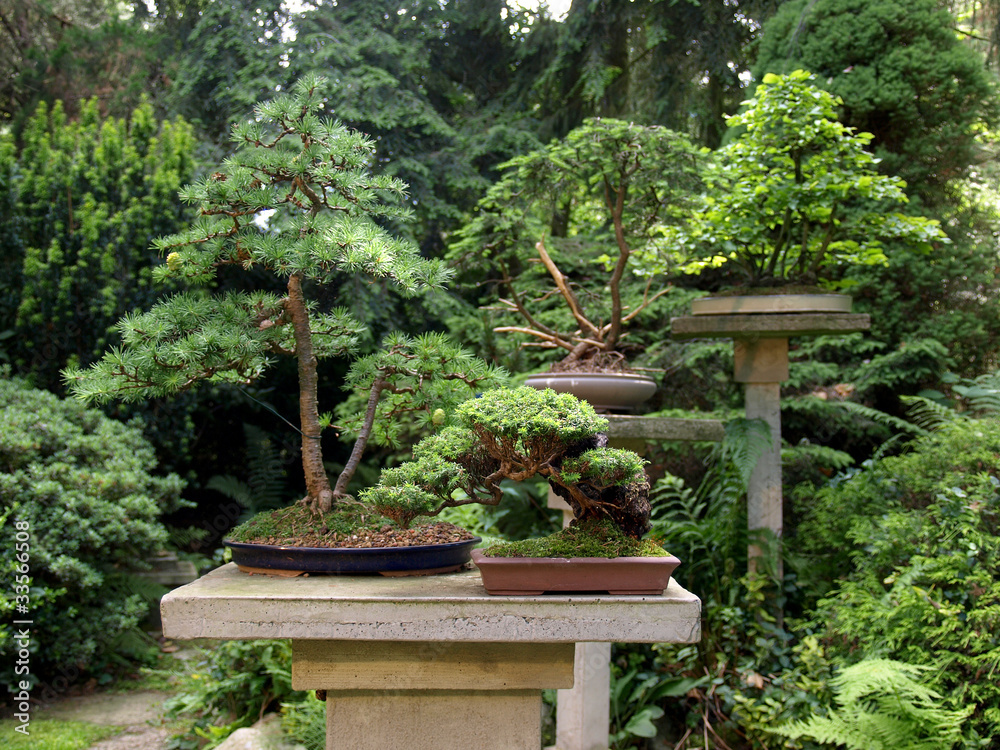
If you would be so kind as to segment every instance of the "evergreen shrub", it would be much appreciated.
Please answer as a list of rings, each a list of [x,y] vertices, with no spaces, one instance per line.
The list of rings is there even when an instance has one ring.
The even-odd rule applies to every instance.
[[[847,668],[871,660],[890,659],[918,670],[923,688],[941,694],[940,709],[967,713],[959,735],[945,727],[929,747],[983,747],[1000,734],[1000,631],[1000,421],[994,416],[974,420],[958,414],[912,443],[905,454],[872,460],[861,471],[844,475],[814,496],[793,545],[809,555],[812,566],[835,583],[833,589],[791,630],[801,643],[812,642],[817,652],[812,666],[802,662],[774,677],[777,685],[797,670],[819,675],[834,667],[843,675],[853,674]],[[788,702],[801,699],[790,691],[743,702],[744,719],[757,713],[756,728],[772,725]],[[825,717],[833,707],[829,702],[813,711],[812,717]],[[909,737],[925,737],[927,728],[912,724]]]
[[[136,425],[117,422],[94,410],[31,387],[23,380],[0,373],[0,403],[4,416],[0,439],[0,546],[5,574],[10,569],[18,527],[29,531],[28,566],[30,581],[28,612],[16,614],[15,592],[9,587],[0,594],[0,651],[5,662],[0,681],[8,684],[26,677],[14,675],[13,619],[31,619],[30,678],[57,690],[87,674],[96,672],[120,655],[137,655],[137,626],[147,613],[150,599],[160,592],[134,575],[143,559],[167,543],[167,531],[158,518],[187,504],[180,497],[185,484],[177,475],[155,476],[155,453]]]

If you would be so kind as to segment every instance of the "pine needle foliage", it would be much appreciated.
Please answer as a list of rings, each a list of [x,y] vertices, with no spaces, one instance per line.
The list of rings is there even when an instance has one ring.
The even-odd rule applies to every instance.
[[[449,274],[441,263],[423,259],[415,245],[394,235],[387,227],[409,219],[405,184],[389,176],[371,174],[375,142],[324,115],[323,78],[306,75],[285,94],[257,105],[254,116],[233,126],[235,153],[205,178],[181,190],[181,199],[197,208],[198,218],[185,230],[154,240],[154,247],[167,257],[154,273],[156,280],[180,279],[195,289],[166,299],[147,312],[128,314],[118,323],[123,342],[86,371],[70,367],[63,375],[74,394],[85,401],[102,403],[111,399],[138,400],[180,393],[203,381],[254,382],[278,356],[297,358],[303,463],[309,505],[322,511],[330,510],[334,496],[325,473],[320,443],[322,427],[317,402],[317,359],[351,354],[364,327],[345,309],[321,309],[310,295],[345,278],[362,277],[407,296],[442,285]],[[251,284],[263,274],[286,284],[283,296],[255,290],[212,295],[207,288],[223,273],[245,272]]]
[[[961,724],[972,712],[972,706],[956,709],[949,709],[943,696],[925,686],[919,679],[931,668],[887,659],[869,659],[843,669],[831,682],[837,707],[826,716],[813,716],[803,721],[796,721],[774,729],[774,733],[795,740],[805,738],[846,747],[850,750],[947,750],[961,740]]]

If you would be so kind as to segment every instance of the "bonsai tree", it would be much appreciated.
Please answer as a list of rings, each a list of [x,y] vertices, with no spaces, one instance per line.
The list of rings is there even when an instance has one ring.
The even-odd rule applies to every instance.
[[[571,507],[579,524],[609,520],[628,538],[639,539],[649,528],[648,486],[641,458],[634,452],[606,447],[607,420],[598,416],[591,405],[568,394],[525,387],[491,390],[458,406],[459,424],[421,441],[414,449],[414,460],[383,471],[378,485],[363,492],[360,498],[380,513],[406,526],[419,516],[435,516],[445,508],[474,503],[498,505],[503,495],[500,484],[503,479],[522,481],[541,475]]]
[[[515,318],[517,323],[495,327],[496,332],[523,334],[539,346],[561,350],[565,359],[552,370],[611,369],[622,368],[622,341],[628,326],[666,290],[656,284],[664,277],[648,272],[641,278],[633,273],[633,258],[660,245],[664,226],[680,219],[699,185],[699,152],[683,136],[658,126],[642,126],[611,119],[590,119],[561,140],[501,165],[505,173],[480,202],[476,216],[460,231],[460,240],[452,247],[452,258],[465,267],[497,275],[502,297],[493,310]]]
[[[364,326],[345,309],[322,309],[311,295],[348,274],[362,275],[408,296],[443,283],[449,275],[440,263],[421,258],[415,245],[392,234],[385,226],[406,219],[405,185],[395,178],[369,173],[375,149],[373,141],[323,116],[322,78],[306,77],[287,94],[257,106],[254,117],[233,127],[234,154],[207,178],[182,190],[182,199],[198,207],[198,218],[186,231],[156,240],[153,245],[166,254],[166,263],[156,269],[156,279],[180,278],[194,288],[161,301],[148,311],[127,315],[117,324],[123,343],[88,369],[68,369],[64,375],[76,397],[101,404],[113,398],[131,401],[175,394],[206,380],[246,384],[257,380],[277,357],[290,356],[297,360],[301,446],[306,493],[301,502],[315,512],[328,512],[347,492],[346,488],[372,431],[382,394],[397,394],[382,416],[429,408],[427,383],[437,376],[475,388],[499,374],[438,337],[390,337],[381,353],[357,360],[352,370],[351,384],[368,392],[368,405],[358,425],[356,450],[333,488],[324,468],[320,437],[332,418],[320,413],[317,394],[318,359],[353,354]],[[263,290],[210,293],[208,289],[223,271],[243,274],[248,286],[275,278],[285,287],[282,295]]]
[[[800,70],[784,76],[767,74],[742,113],[727,120],[730,127],[744,130],[731,144],[719,150],[714,164],[706,173],[708,192],[686,226],[671,228],[665,265],[680,264],[690,272],[721,265],[739,282],[758,287],[816,283],[833,279],[844,264],[885,264],[885,241],[896,240],[920,250],[935,241],[948,242],[936,221],[899,212],[907,200],[903,180],[877,173],[878,160],[866,149],[873,135],[857,132],[837,121],[836,110],[843,102],[817,86],[815,76]]]

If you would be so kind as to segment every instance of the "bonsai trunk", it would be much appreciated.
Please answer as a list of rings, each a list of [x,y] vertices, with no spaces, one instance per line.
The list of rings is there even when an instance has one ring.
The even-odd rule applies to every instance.
[[[307,495],[300,502],[309,506],[313,512],[327,512],[333,508],[333,496],[323,463],[317,393],[317,361],[313,351],[309,317],[303,296],[301,275],[293,274],[288,280],[288,295],[283,302],[293,327],[298,368],[300,412],[300,428],[302,444],[302,459],[307,491]]]

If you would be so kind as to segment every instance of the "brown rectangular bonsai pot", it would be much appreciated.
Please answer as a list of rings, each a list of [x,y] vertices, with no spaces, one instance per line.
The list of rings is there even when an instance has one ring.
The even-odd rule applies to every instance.
[[[479,569],[485,589],[490,595],[537,595],[549,592],[573,593],[603,592],[619,595],[660,595],[666,587],[675,568],[681,563],[677,557],[563,558],[489,557],[477,549],[472,551],[472,559]]]

